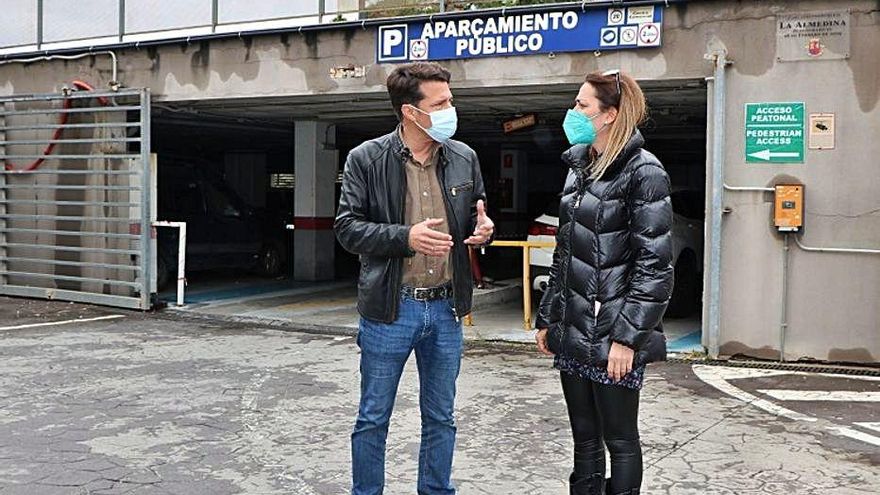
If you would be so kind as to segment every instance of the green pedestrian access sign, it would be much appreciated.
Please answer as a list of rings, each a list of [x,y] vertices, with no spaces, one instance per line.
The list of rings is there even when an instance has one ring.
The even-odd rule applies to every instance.
[[[805,127],[805,106],[803,102],[793,103],[746,103],[745,122],[745,151],[747,163],[803,163],[805,151],[804,131]]]

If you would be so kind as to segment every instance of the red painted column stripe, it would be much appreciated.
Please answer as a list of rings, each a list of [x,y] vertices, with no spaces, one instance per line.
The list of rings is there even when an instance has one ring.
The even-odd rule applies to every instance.
[[[293,222],[296,230],[332,230],[335,219],[332,217],[295,217]]]

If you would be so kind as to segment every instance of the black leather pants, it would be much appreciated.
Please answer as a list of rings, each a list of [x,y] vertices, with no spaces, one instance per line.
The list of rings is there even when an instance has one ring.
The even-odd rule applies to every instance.
[[[574,469],[570,477],[571,495],[635,495],[639,493],[643,473],[642,454],[638,430],[639,391],[613,385],[604,385],[561,371],[562,387],[567,404],[574,442]],[[605,446],[609,451],[611,462],[611,478],[605,481]]]

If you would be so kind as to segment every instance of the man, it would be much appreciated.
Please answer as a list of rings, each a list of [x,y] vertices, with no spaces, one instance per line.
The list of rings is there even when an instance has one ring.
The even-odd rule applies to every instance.
[[[351,151],[346,162],[335,230],[342,247],[360,256],[358,344],[361,350],[361,395],[359,411],[352,437],[353,495],[383,494],[386,438],[399,381],[408,357],[415,351],[419,374],[422,429],[417,491],[420,495],[455,494],[451,474],[455,438],[454,401],[462,351],[461,317],[471,312],[473,285],[468,249],[490,243],[495,229],[485,210],[485,193],[477,156],[467,145],[450,139],[458,126],[449,86],[450,72],[435,63],[416,63],[397,67],[387,79],[388,94],[400,124],[392,133],[364,143]]]

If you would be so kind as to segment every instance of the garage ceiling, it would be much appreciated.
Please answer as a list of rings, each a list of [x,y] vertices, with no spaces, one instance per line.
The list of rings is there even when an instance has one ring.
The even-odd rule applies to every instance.
[[[375,130],[374,124],[384,126],[395,121],[385,92],[347,95],[322,95],[287,97],[259,97],[243,99],[205,100],[170,104],[156,103],[154,113],[157,119],[170,121],[197,120],[202,125],[208,120],[229,123],[275,125],[286,128],[295,120],[318,119]],[[468,88],[453,91],[461,119],[468,121],[474,131],[483,126],[498,135],[501,122],[514,116],[533,112],[548,123],[561,123],[565,109],[570,107],[579,85],[549,85],[540,86]],[[676,125],[680,124],[683,116],[698,117],[705,129],[706,90],[703,81],[687,80],[683,81],[654,81],[643,83],[654,121],[662,122],[672,119]]]

